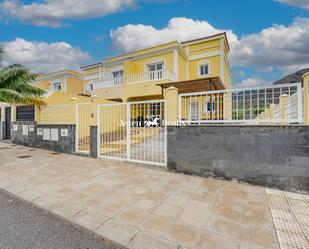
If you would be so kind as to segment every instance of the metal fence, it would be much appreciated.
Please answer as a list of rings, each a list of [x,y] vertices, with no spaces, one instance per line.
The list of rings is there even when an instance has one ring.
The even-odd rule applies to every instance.
[[[267,86],[263,87],[245,88],[222,90],[183,94],[179,94],[179,121],[187,123],[233,123],[254,124],[277,123],[303,123],[303,107],[301,83],[294,83],[292,84],[287,84]]]
[[[91,116],[90,103],[82,103],[76,105],[76,137],[75,135],[76,143],[76,150],[77,152],[89,154],[90,152],[90,122]]]

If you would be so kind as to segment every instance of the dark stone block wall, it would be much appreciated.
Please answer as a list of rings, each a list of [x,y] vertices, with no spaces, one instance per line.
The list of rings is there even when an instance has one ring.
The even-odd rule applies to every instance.
[[[188,126],[184,127],[168,127],[168,169],[191,174],[195,174],[205,176],[213,175],[230,179],[235,178],[244,181],[256,184],[276,187],[287,190],[300,190],[309,191],[309,126]]]
[[[32,121],[23,121],[17,122],[12,123],[11,132],[11,140],[13,143],[33,147],[46,149],[58,152],[70,153],[70,154],[75,152],[75,125],[36,125],[36,123]],[[43,135],[37,135],[37,128],[54,128],[58,129],[58,141],[43,140]],[[34,125],[34,132],[29,132],[27,137],[22,134],[22,129],[23,125]],[[61,129],[68,129],[68,136],[61,136]],[[14,132],[13,128],[14,124],[18,126],[18,130]]]
[[[97,126],[90,126],[90,157],[95,158],[99,157],[98,156],[98,142],[97,138],[98,138],[97,134],[98,130],[97,131]]]

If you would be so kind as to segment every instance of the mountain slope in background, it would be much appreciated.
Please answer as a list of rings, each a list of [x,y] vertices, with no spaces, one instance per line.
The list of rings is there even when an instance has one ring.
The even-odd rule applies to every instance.
[[[302,69],[294,73],[290,74],[279,80],[273,83],[275,85],[279,84],[292,83],[302,82],[302,78],[303,74],[307,73],[308,71],[309,73],[309,68],[305,68],[307,69]]]

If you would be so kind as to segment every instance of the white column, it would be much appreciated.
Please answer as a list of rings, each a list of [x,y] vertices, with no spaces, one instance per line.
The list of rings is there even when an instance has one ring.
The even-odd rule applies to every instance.
[[[225,74],[224,70],[225,66],[224,67],[225,61],[224,44],[224,40],[222,37],[220,40],[220,77],[224,85],[225,83],[224,74]]]
[[[179,67],[179,63],[178,58],[179,60],[178,55],[178,51],[176,48],[174,51],[174,72],[176,76],[176,80],[177,82],[179,78],[178,75],[179,77],[178,73]]]

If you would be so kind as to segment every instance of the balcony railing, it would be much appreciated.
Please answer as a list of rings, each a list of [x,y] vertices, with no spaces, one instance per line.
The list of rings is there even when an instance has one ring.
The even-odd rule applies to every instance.
[[[104,88],[114,87],[121,86],[124,84],[139,84],[149,82],[165,80],[176,81],[176,74],[168,69],[163,69],[165,70],[161,70],[132,74],[126,75],[125,77],[109,78],[102,79],[93,81],[92,84],[92,90]],[[87,90],[91,90],[88,84]]]
[[[93,85],[93,90],[97,89],[113,87],[121,86],[123,85],[124,79],[123,77],[118,77],[116,78],[111,78],[107,79],[97,80],[92,83]],[[88,89],[90,90],[89,87]]]
[[[173,72],[168,69],[164,69],[162,70],[152,71],[134,74],[127,75],[126,78],[126,83],[129,84],[145,83],[146,82],[152,81],[169,80],[174,81],[176,80],[176,76],[174,72]]]

